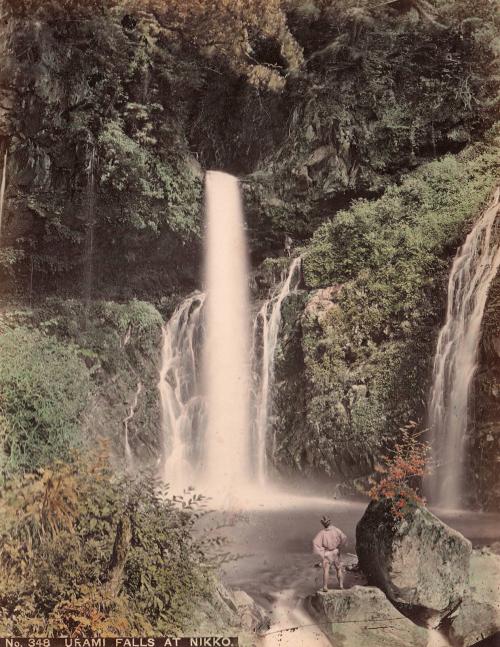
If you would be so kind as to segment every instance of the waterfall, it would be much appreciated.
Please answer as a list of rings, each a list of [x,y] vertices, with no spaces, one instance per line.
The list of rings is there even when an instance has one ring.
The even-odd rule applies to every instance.
[[[86,234],[85,255],[84,280],[84,295],[85,301],[88,307],[92,294],[93,273],[94,238],[95,220],[95,176],[96,154],[95,146],[91,146],[87,170],[86,211]]]
[[[2,176],[0,188],[0,240],[1,242],[2,224],[3,215],[5,196],[6,184],[7,172],[7,168],[8,152],[6,148],[5,152],[3,162]]]
[[[126,417],[123,421],[124,429],[124,444],[125,456],[126,464],[127,468],[132,470],[134,466],[134,462],[133,455],[129,442],[129,423],[133,418],[135,414],[137,407],[140,394],[142,390],[142,383],[138,381],[135,394],[128,413]]]
[[[259,484],[263,484],[267,477],[267,458],[270,424],[270,418],[272,411],[271,401],[274,376],[275,357],[281,321],[281,309],[283,301],[292,292],[296,291],[301,279],[301,258],[299,257],[292,261],[286,278],[273,293],[270,299],[264,302],[255,319],[253,329],[253,346],[255,391],[254,406],[254,425],[253,432],[255,463],[255,475]],[[261,350],[260,355],[257,351],[260,345]]]
[[[162,348],[159,387],[161,408],[162,454],[161,477],[170,483],[173,490],[178,494],[196,482],[199,452],[205,417],[205,404],[199,386],[201,340],[203,329],[202,317],[205,298],[204,294],[197,292],[183,301],[163,329],[162,336]]]
[[[206,335],[204,347],[204,383],[207,396],[208,417],[203,471],[205,482],[209,488],[228,493],[236,485],[249,484],[251,479],[250,460],[249,402],[250,378],[250,349],[248,272],[247,249],[240,192],[237,179],[222,172],[208,172],[206,176],[206,207],[205,280],[207,295],[206,318]]]
[[[179,493],[193,485],[213,494],[249,492],[255,484],[263,485],[268,481],[267,458],[270,441],[275,356],[281,321],[281,308],[286,297],[297,289],[300,282],[301,258],[293,259],[286,276],[256,314],[251,339],[247,255],[241,200],[237,179],[224,173],[208,172],[206,178],[206,198],[205,293],[196,292],[182,302],[163,329],[161,364],[158,386],[160,394],[162,442],[161,478],[170,484],[174,493]]]
[[[500,262],[500,249],[498,232],[495,236],[496,220],[500,206],[499,202],[500,190],[496,190],[492,205],[482,214],[456,255],[449,278],[447,310],[445,323],[439,334],[433,369],[433,383],[430,395],[429,420],[433,450],[440,467],[436,474],[430,477],[427,489],[431,502],[437,505],[454,508],[459,507],[462,501],[470,384],[476,369],[478,345],[480,340],[481,324],[490,285],[496,275]]]

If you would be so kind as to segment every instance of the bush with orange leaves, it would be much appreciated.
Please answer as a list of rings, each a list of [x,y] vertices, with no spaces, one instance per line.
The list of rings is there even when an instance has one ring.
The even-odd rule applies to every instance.
[[[415,433],[416,423],[412,421],[402,429],[399,440],[387,454],[382,457],[382,462],[375,467],[378,477],[369,479],[371,487],[368,493],[371,499],[377,501],[383,499],[390,500],[390,510],[394,518],[402,519],[412,506],[418,504],[425,505],[426,501],[420,492],[420,484],[428,466],[430,447],[428,443],[422,442],[419,438],[423,432]]]

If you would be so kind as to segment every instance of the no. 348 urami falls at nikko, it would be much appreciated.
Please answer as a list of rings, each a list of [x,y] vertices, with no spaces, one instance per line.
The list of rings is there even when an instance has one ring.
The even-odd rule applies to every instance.
[[[204,292],[195,292],[182,301],[164,328],[159,386],[162,417],[161,475],[175,493],[197,486],[228,501],[255,495],[259,488],[271,483],[274,440],[272,424],[274,365],[281,320],[282,304],[289,294],[297,290],[301,280],[301,257],[291,260],[287,274],[261,305],[251,306],[249,294],[249,273],[243,209],[237,178],[221,172],[207,172],[205,182],[206,214]],[[450,273],[446,320],[438,338],[428,413],[434,468],[425,485],[431,503],[450,508],[461,506],[465,471],[469,392],[476,366],[481,324],[489,287],[500,265],[500,250],[495,230],[499,205],[498,190],[491,205],[478,220],[457,255]]]

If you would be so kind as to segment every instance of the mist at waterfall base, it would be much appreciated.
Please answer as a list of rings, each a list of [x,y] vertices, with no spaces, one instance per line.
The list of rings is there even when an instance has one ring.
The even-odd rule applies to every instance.
[[[176,496],[191,488],[209,498],[216,506],[244,509],[266,506],[301,505],[304,497],[273,487],[268,457],[275,447],[270,422],[272,411],[271,393],[274,381],[274,361],[281,319],[281,305],[286,296],[297,289],[300,282],[300,258],[292,259],[287,275],[257,311],[252,325],[249,286],[249,268],[243,209],[237,178],[224,173],[211,171],[205,175],[205,206],[206,224],[205,239],[204,292],[196,292],[183,300],[164,327],[159,385],[162,435],[161,477]],[[327,504],[330,499],[319,499]]]

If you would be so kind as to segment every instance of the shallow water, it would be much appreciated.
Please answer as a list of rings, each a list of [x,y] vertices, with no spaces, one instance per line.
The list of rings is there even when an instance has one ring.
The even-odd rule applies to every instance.
[[[268,611],[271,617],[271,628],[261,640],[262,646],[299,647],[320,647],[331,644],[302,606],[304,599],[322,586],[321,569],[314,566],[319,561],[311,552],[312,538],[321,527],[319,520],[323,514],[328,514],[334,524],[342,529],[348,537],[347,553],[355,553],[355,528],[367,505],[366,501],[345,501],[295,496],[279,496],[270,492],[268,497],[254,498],[251,510],[246,510],[238,521],[226,531],[230,551],[245,556],[225,566],[225,580],[231,587],[243,589]],[[500,515],[466,511],[432,510],[447,524],[463,533],[476,547],[500,540]],[[346,587],[365,583],[362,575],[349,571],[346,575]],[[440,647],[447,644],[437,632],[429,633],[429,646]],[[330,588],[338,587],[335,575],[331,575]]]

